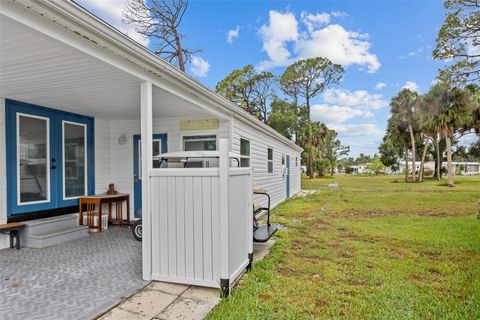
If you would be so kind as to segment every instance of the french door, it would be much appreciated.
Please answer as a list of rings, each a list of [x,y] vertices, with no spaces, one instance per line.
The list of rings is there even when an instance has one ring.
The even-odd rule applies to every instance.
[[[78,197],[94,193],[93,168],[94,163],[93,146],[93,119],[88,117],[46,108],[31,105],[11,100],[6,100],[7,172],[7,204],[9,216],[26,213],[77,205]]]

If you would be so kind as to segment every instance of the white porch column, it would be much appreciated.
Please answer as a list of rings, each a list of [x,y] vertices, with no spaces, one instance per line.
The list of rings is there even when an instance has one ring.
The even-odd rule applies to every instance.
[[[152,148],[153,122],[153,113],[152,82],[142,82],[141,87],[141,139],[142,161],[142,230],[142,260],[143,280],[151,280],[152,276],[152,229],[151,225],[152,217],[150,197],[150,178],[149,173],[152,168],[153,157]]]
[[[228,189],[229,183],[229,152],[228,139],[219,139],[219,182],[220,216],[220,284],[221,294],[226,297],[229,293],[230,287],[229,246],[229,199],[228,201],[229,193]]]

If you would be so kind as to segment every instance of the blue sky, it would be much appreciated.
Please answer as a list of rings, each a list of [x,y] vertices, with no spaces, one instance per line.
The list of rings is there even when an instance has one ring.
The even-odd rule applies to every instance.
[[[442,1],[293,1],[191,1],[180,29],[187,37],[183,42],[186,47],[202,50],[187,69],[190,74],[212,89],[218,81],[225,77],[231,70],[253,63],[259,70],[268,70],[279,76],[288,64],[305,57],[324,56],[344,66],[346,71],[341,83],[315,98],[312,114],[313,119],[322,121],[339,132],[342,143],[351,147],[351,156],[355,156],[362,152],[374,155],[381,141],[389,114],[388,102],[404,85],[420,92],[427,91],[442,65],[440,61],[432,60],[431,54],[439,27],[443,22],[445,12]],[[153,49],[155,44],[136,35],[132,26],[123,25],[121,21],[121,10],[126,0],[77,0],[78,3],[148,47]]]

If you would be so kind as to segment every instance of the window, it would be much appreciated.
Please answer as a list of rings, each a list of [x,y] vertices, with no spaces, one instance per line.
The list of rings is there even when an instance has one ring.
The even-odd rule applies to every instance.
[[[268,172],[269,173],[273,173],[273,150],[272,148],[268,148],[267,153]]]
[[[285,164],[285,154],[282,154],[281,163],[283,167]]]
[[[250,165],[250,141],[242,138],[240,140],[240,167],[249,167]]]
[[[295,166],[298,167],[298,157],[295,157]]]
[[[199,135],[197,136],[184,136],[183,139],[183,150],[186,151],[214,151],[217,149],[216,144],[216,135]]]

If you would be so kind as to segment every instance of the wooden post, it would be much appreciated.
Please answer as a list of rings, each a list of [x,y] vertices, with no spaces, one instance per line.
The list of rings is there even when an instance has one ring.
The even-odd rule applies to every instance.
[[[220,227],[220,288],[222,297],[228,296],[230,289],[229,249],[229,193],[228,189],[229,183],[229,152],[228,139],[221,138],[223,139],[219,139],[219,191]]]
[[[144,280],[151,280],[152,276],[152,238],[151,215],[152,216],[150,198],[150,178],[149,174],[152,167],[153,158],[152,151],[153,117],[153,90],[151,82],[142,82],[141,87],[141,121],[142,165],[142,195],[142,271]]]

